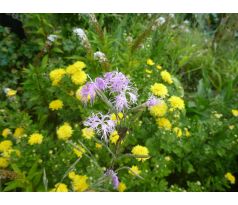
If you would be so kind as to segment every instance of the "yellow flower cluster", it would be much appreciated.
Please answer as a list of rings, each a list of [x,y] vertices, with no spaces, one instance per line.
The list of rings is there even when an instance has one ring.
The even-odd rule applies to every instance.
[[[7,168],[9,164],[9,162],[8,158],[4,157],[0,157],[0,168]]]
[[[19,127],[15,129],[13,136],[17,139],[21,138],[24,134],[25,132],[24,128],[20,127]]]
[[[55,188],[52,189],[51,192],[68,192],[68,189],[66,184],[62,183],[57,183],[56,185],[55,183]]]
[[[123,119],[124,116],[122,112],[120,112],[116,114],[115,113],[111,114],[111,120],[116,121],[117,124],[120,124],[120,120]]]
[[[160,73],[160,74],[163,81],[169,83],[167,84],[172,84],[173,82],[171,75],[168,71],[165,70]]]
[[[172,107],[172,108],[176,109],[183,110],[185,107],[183,99],[182,99],[179,97],[175,96],[171,96],[168,100],[170,103]]]
[[[72,128],[69,124],[70,123],[65,123],[57,129],[57,135],[60,140],[67,140],[71,137],[73,133],[73,129]]]
[[[50,78],[52,82],[53,87],[54,86],[57,86],[60,82],[63,77],[66,73],[66,72],[63,68],[59,68],[59,69],[52,70],[50,73]]]
[[[158,118],[156,121],[157,125],[161,128],[164,128],[166,130],[171,130],[172,126],[171,122],[166,118]]]
[[[62,109],[63,107],[63,102],[62,101],[58,99],[58,100],[51,101],[49,105],[49,107],[52,111]]]
[[[78,61],[71,65],[70,65],[65,69],[61,68],[53,70],[50,73],[50,78],[52,82],[52,85],[55,86],[59,84],[64,75],[68,74],[69,76],[70,74],[71,80],[72,82],[77,85],[81,85],[85,83],[87,79],[87,75],[86,74],[83,70],[86,66],[84,62],[80,61]]]
[[[83,154],[84,152],[85,154],[85,149],[83,147],[79,146],[76,147],[78,148],[73,148],[73,152],[77,155],[78,158],[81,158]]]
[[[5,138],[9,137],[7,136],[11,134],[11,130],[9,128],[5,128],[2,132],[2,136]]]
[[[225,175],[225,177],[231,184],[235,184],[235,176],[233,175],[229,172],[228,171]]]
[[[95,143],[95,147],[98,149],[101,149],[103,145],[99,143]]]
[[[160,83],[154,83],[156,84],[152,85],[150,89],[153,94],[160,97],[165,98],[168,94],[168,90],[166,86]]]
[[[6,93],[7,98],[8,97],[12,97],[16,95],[17,91],[9,88]]]
[[[11,149],[13,144],[12,141],[8,140],[5,140],[1,142],[0,145],[0,152],[6,152]]]
[[[73,171],[71,171],[68,175],[68,176],[72,181],[73,190],[78,192],[82,192],[87,190],[89,186],[87,182],[88,177],[85,175],[78,175]]]
[[[173,129],[174,133],[178,136],[176,137],[180,137],[178,138],[182,137],[182,132],[181,128],[177,127],[174,127]]]
[[[137,157],[135,158],[139,161],[145,162],[144,161],[150,158],[146,156],[150,155],[149,154],[149,150],[145,147],[140,145],[137,145],[133,147],[132,151],[131,151],[133,155],[137,155],[140,156],[138,155],[142,156],[143,154],[143,159],[142,157],[140,158],[141,157]]]
[[[113,131],[115,132],[112,132],[109,138],[110,138],[110,142],[113,144],[116,144],[118,140],[120,137],[117,131]]]
[[[153,60],[151,59],[147,59],[147,64],[151,66],[153,66],[155,64]]]
[[[238,117],[238,109],[233,109],[232,112],[233,116]]]
[[[43,140],[43,135],[38,133],[32,133],[34,134],[30,135],[30,137],[28,141],[28,144],[32,145],[37,144],[41,144]]]
[[[124,192],[125,191],[127,187],[126,187],[125,183],[121,182],[120,182],[118,186],[118,191],[120,192]]]
[[[166,103],[163,101],[162,102],[157,104],[158,105],[152,106],[150,107],[149,110],[152,116],[157,117],[163,117],[167,112],[168,107]]]
[[[135,166],[133,165],[128,172],[129,174],[134,175],[139,175],[141,172],[141,170],[139,170],[138,166]]]
[[[93,138],[95,135],[95,133],[93,129],[91,128],[85,128],[83,129],[82,130],[82,135],[85,139],[89,139],[89,140]]]

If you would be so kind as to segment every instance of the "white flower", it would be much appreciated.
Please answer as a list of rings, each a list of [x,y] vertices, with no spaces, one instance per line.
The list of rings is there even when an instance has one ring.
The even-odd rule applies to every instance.
[[[53,42],[59,37],[56,35],[51,34],[51,36],[50,34],[47,38],[48,41]]]
[[[164,17],[159,17],[156,21],[157,26],[159,26],[163,25],[166,21]]]
[[[104,53],[100,51],[98,51],[94,53],[94,59],[97,60],[102,63],[103,62],[107,61],[107,59]]]
[[[83,29],[79,28],[75,28],[73,31],[80,39],[82,43],[83,46],[87,48],[91,48],[91,47],[86,34]]]

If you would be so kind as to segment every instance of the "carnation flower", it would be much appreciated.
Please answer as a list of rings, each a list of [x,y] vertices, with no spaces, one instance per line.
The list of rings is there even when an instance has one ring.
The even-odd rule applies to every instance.
[[[82,102],[86,103],[90,100],[92,104],[96,96],[96,88],[95,83],[91,82],[89,83],[87,83],[81,88],[80,95]]]
[[[112,178],[112,182],[115,190],[116,189],[117,189],[119,185],[119,183],[120,183],[116,173],[112,170],[110,169],[109,168],[105,174],[106,176],[110,176]]]
[[[89,127],[99,134],[101,134],[103,139],[107,142],[108,142],[108,137],[115,129],[115,122],[112,120],[111,119],[110,115],[104,115],[101,113],[97,113],[99,114],[92,114],[92,116],[87,119],[83,124],[88,127]]]
[[[149,98],[146,102],[146,106],[149,107],[155,106],[156,105],[162,102],[161,101],[161,100],[152,95],[150,98],[149,96]]]

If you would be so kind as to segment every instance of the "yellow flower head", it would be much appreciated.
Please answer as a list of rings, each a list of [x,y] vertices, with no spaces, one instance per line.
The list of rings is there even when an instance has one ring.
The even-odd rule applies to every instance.
[[[81,158],[83,154],[84,152],[85,154],[85,149],[80,146],[77,146],[77,148],[73,148],[74,153],[76,154],[78,158]]]
[[[78,61],[74,63],[73,66],[74,66],[80,70],[84,69],[86,66],[86,64],[85,63],[81,61]]]
[[[146,156],[142,158],[138,158],[136,157],[137,160],[140,161],[144,162],[145,160],[149,159],[149,157],[145,157],[148,155],[149,155],[149,151],[146,147],[139,145],[137,145],[133,147],[132,151],[131,151],[133,155],[144,155]]]
[[[152,59],[147,59],[147,64],[151,66],[153,66],[155,64]]]
[[[166,86],[160,83],[154,83],[156,84],[152,85],[150,89],[153,94],[157,96],[165,98],[163,97],[166,97],[168,95],[168,91]]]
[[[60,100],[53,100],[55,101],[51,101],[49,105],[49,108],[54,111],[55,110],[57,110],[62,109],[63,105],[63,102]]]
[[[56,187],[50,191],[57,192],[68,192],[68,189],[66,184],[62,183],[58,183],[54,186]]]
[[[95,133],[93,129],[91,128],[86,128],[82,129],[82,136],[86,139],[90,139],[94,137],[95,135]]]
[[[101,149],[102,148],[102,144],[98,143],[96,143],[95,146],[97,149]]]
[[[231,184],[235,184],[235,176],[233,175],[229,172],[228,171],[225,175],[225,177]]]
[[[146,69],[145,68],[145,72],[149,74],[152,74],[154,72],[152,70]]]
[[[178,138],[182,137],[182,130],[180,128],[176,127],[174,127],[173,130],[175,134],[176,134]]]
[[[13,144],[12,141],[8,140],[5,140],[1,142],[0,145],[0,152],[5,152],[11,149]]]
[[[159,71],[160,69],[161,71],[162,67],[161,65],[157,65],[156,67]]]
[[[124,192],[125,191],[127,187],[126,187],[125,183],[121,182],[120,182],[118,186],[118,191],[120,192]]]
[[[119,138],[120,138],[117,131],[115,131],[111,133],[110,137],[110,141],[112,144],[116,144]]]
[[[5,138],[7,138],[7,136],[11,134],[11,130],[9,128],[5,128],[2,132],[2,136]]]
[[[9,160],[8,159],[4,157],[0,157],[0,168],[4,168],[8,167],[9,163]]]
[[[233,109],[232,112],[233,116],[238,117],[238,109]]]
[[[183,110],[185,107],[183,99],[182,99],[179,97],[175,96],[171,96],[168,101],[169,101],[172,107],[172,108],[176,109]]]
[[[185,132],[185,136],[188,137],[192,136],[191,135],[188,129],[189,128],[184,128]]]
[[[16,95],[17,91],[12,89],[8,88],[6,94],[7,97],[12,97]]]
[[[72,128],[68,123],[65,123],[57,129],[57,135],[59,139],[63,140],[67,140],[71,137],[73,133],[73,129]]]
[[[172,126],[170,122],[167,118],[158,118],[156,121],[157,125],[161,128],[163,128],[167,130],[171,130]]]
[[[169,83],[167,84],[172,84],[173,82],[173,81],[169,72],[165,70],[160,73],[161,77],[163,80],[163,81]]]
[[[69,177],[72,181],[72,183],[74,191],[81,192],[82,192],[88,189],[89,186],[87,182],[88,177],[85,175],[78,175],[74,173],[72,175],[72,172],[70,176],[69,174]]]
[[[23,128],[19,127],[20,128],[16,128],[13,135],[15,138],[20,138],[24,135],[25,131]]]
[[[87,76],[85,72],[83,71],[78,71],[74,73],[71,77],[72,82],[77,85],[81,85],[85,83],[87,79]]]
[[[167,112],[168,107],[166,103],[163,101],[162,102],[157,104],[158,105],[151,106],[149,109],[152,116],[156,117],[160,117],[164,116]]]
[[[76,92],[75,95],[77,99],[81,101],[82,97],[81,96],[81,91],[83,87],[82,86],[80,87],[79,88]],[[90,95],[89,96],[90,98]],[[90,100],[90,99],[89,98],[89,100]]]
[[[141,170],[139,170],[138,166],[132,166],[128,172],[129,174],[134,175],[139,175],[141,172]]]
[[[30,135],[30,137],[28,141],[28,144],[32,145],[37,144],[41,144],[43,140],[43,135],[38,133],[32,133],[34,134]]]
[[[54,86],[58,85],[63,77],[66,73],[66,71],[64,69],[60,68],[58,69],[52,70],[49,75],[50,75],[50,78],[52,82],[53,87]]]

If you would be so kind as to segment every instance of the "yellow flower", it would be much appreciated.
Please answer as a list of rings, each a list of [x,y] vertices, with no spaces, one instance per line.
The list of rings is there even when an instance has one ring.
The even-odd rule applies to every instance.
[[[82,129],[82,136],[86,139],[90,139],[94,137],[95,135],[95,133],[93,129],[91,128],[86,128]]]
[[[84,152],[85,154],[85,149],[80,146],[76,146],[78,147],[73,149],[73,150],[75,154],[76,154],[78,158],[81,158],[83,154]]]
[[[85,72],[83,71],[76,71],[78,72],[74,73],[71,77],[72,82],[77,85],[81,85],[85,83],[87,79],[87,76]]]
[[[152,85],[150,89],[153,94],[157,96],[165,98],[163,97],[166,97],[168,95],[168,91],[166,86],[160,83],[154,83],[156,84]]]
[[[64,69],[60,68],[58,69],[52,70],[49,75],[50,75],[50,78],[52,82],[53,87],[54,86],[58,85],[63,77],[66,73],[66,71]]]
[[[75,95],[78,100],[81,100],[82,96],[81,98],[81,91],[83,87],[82,86],[80,87],[79,88],[76,92]],[[89,94],[89,99],[87,100],[90,100],[90,96]]]
[[[89,186],[87,182],[88,177],[85,175],[78,175],[74,173],[76,172],[71,172],[73,173],[70,173],[69,177],[72,181],[72,183],[74,191],[81,192],[82,192],[88,189]]]
[[[37,144],[41,144],[43,140],[43,135],[38,133],[32,133],[34,134],[30,135],[30,137],[28,141],[28,144],[32,145]]]
[[[95,146],[97,149],[101,149],[102,148],[102,144],[98,143],[96,143]]]
[[[149,74],[152,74],[154,72],[152,70],[146,69],[145,68],[145,72]]]
[[[233,130],[235,126],[233,125],[229,125],[229,129],[232,130]]]
[[[114,113],[112,114],[111,115],[111,120],[116,121],[117,119],[117,117],[115,113]]]
[[[171,96],[168,101],[170,102],[171,106],[175,109],[183,110],[185,107],[183,99],[182,99],[179,97],[175,96]]]
[[[68,176],[71,180],[75,178],[76,174],[74,171],[70,171],[68,175]]]
[[[20,157],[21,155],[20,151],[16,149],[10,149],[7,151],[3,152],[3,157],[10,158],[11,154],[14,153],[15,153],[17,157]]]
[[[4,157],[0,157],[0,168],[4,168],[8,167],[9,163],[9,160],[8,159]]]
[[[157,125],[161,128],[163,128],[167,130],[171,130],[172,126],[170,122],[167,118],[158,118],[156,121]]]
[[[177,136],[178,137],[180,138],[182,135],[182,130],[180,128],[176,127],[174,127],[173,130]]]
[[[62,183],[58,183],[54,186],[56,187],[50,191],[57,192],[68,192],[68,189],[66,184]]]
[[[124,116],[122,112],[119,112],[118,115],[119,119],[122,119]]]
[[[171,159],[171,157],[170,156],[166,156],[165,159],[166,161],[170,161]]]
[[[110,141],[112,144],[116,144],[118,140],[120,137],[121,136],[119,136],[117,131],[115,131],[111,133],[110,137]]]
[[[149,155],[149,151],[146,147],[139,145],[137,145],[133,147],[132,151],[131,151],[133,155],[142,155],[146,156],[142,158],[137,158],[137,157],[135,158],[139,161],[143,161],[142,162],[148,159],[149,159],[149,157],[145,157]]]
[[[160,73],[161,77],[163,80],[163,81],[169,83],[167,84],[172,84],[173,82],[173,81],[169,72],[165,70]]]
[[[120,192],[124,192],[125,191],[127,187],[126,187],[125,183],[121,182],[120,182],[118,186],[118,191]]]
[[[156,117],[160,117],[164,116],[167,112],[168,107],[166,103],[163,101],[162,102],[157,104],[158,105],[153,106],[152,105],[149,109],[152,116]]]
[[[63,140],[67,140],[71,137],[73,132],[72,127],[67,123],[65,123],[57,129],[57,135],[59,139]]]
[[[238,110],[237,109],[233,109],[232,112],[233,116],[238,117]]]
[[[73,66],[74,66],[80,70],[84,69],[86,66],[86,64],[85,63],[81,61],[78,61],[74,63]]]
[[[9,128],[5,128],[2,132],[2,136],[5,138],[7,138],[7,136],[11,134],[11,130]]]
[[[128,172],[129,174],[134,175],[139,175],[141,172],[141,170],[139,170],[138,166],[135,166],[133,165]]]
[[[147,59],[147,64],[151,66],[153,66],[155,64],[152,59]]]
[[[16,128],[13,135],[15,138],[21,138],[23,135],[25,131],[23,128],[19,127],[20,128]]]
[[[49,108],[54,111],[55,110],[57,110],[62,109],[63,105],[63,102],[60,100],[53,100],[55,101],[51,101],[49,105]]]
[[[159,71],[160,69],[161,71],[162,67],[161,65],[157,65],[156,67]]]
[[[8,140],[5,140],[1,142],[0,145],[0,152],[5,152],[11,149],[13,144],[12,141]]]
[[[6,96],[8,97],[12,97],[16,95],[17,91],[12,89],[7,89]]]
[[[188,137],[192,136],[191,135],[188,129],[186,128],[184,128],[185,132],[185,136]]]
[[[225,178],[229,181],[230,181],[231,184],[235,184],[235,176],[233,175],[229,172],[228,171],[225,175]]]

